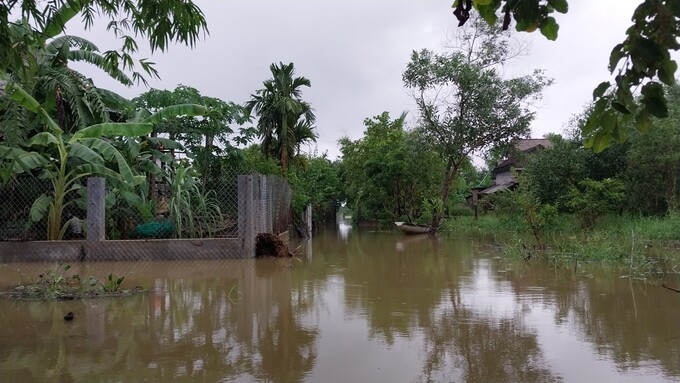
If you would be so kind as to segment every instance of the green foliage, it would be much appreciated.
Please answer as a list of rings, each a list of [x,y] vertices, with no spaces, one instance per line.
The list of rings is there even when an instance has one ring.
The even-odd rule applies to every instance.
[[[510,191],[501,191],[484,197],[483,203],[487,204],[487,208],[491,207],[500,216],[502,220],[507,220],[515,222],[522,221],[531,232],[538,245],[544,244],[543,237],[546,232],[550,232],[556,230],[559,226],[560,221],[557,208],[553,205],[541,202],[540,198],[530,189],[530,184],[525,177],[520,177],[520,187]]]
[[[237,162],[236,167],[240,169],[243,174],[258,173],[265,175],[282,175],[281,170],[276,160],[273,158],[264,154],[258,144],[254,144],[241,151],[241,156]]]
[[[444,212],[444,208],[441,200],[437,199],[423,199],[422,204],[423,213],[421,219],[425,222],[429,222],[437,215],[441,216]]]
[[[495,68],[507,59],[508,43],[488,29],[476,24],[475,40],[458,42],[461,49],[452,53],[438,54],[428,50],[414,51],[403,75],[404,86],[412,92],[419,111],[421,122],[420,131],[432,150],[439,154],[446,164],[441,180],[441,201],[446,203],[451,185],[456,178],[461,167],[474,154],[493,147],[506,145],[513,140],[527,135],[534,114],[530,108],[530,101],[540,97],[542,90],[552,82],[541,71],[522,77],[505,80]],[[442,216],[435,216],[431,225],[437,227]]]
[[[105,292],[115,292],[119,290],[122,283],[125,277],[119,276],[120,277],[116,277],[111,273],[110,273],[104,283],[100,283],[101,288]]]
[[[154,135],[161,133],[167,134],[170,140],[180,143],[192,160],[195,167],[202,175],[202,182],[204,186],[212,183],[223,171],[225,158],[230,159],[239,155],[236,146],[249,144],[253,135],[252,129],[240,127],[237,132],[235,126],[241,126],[249,120],[249,114],[242,106],[216,98],[202,96],[197,89],[179,84],[173,91],[152,89],[132,100],[141,109],[137,114],[146,115],[155,112],[156,118],[152,121],[154,125]],[[191,115],[185,116],[172,110],[182,108],[185,105],[199,105],[207,110],[202,119],[195,118]],[[166,149],[175,149],[163,143]],[[157,114],[162,109],[166,115]]]
[[[595,107],[583,129],[583,133],[587,138],[585,145],[599,152],[609,145],[612,140],[623,142],[628,138],[626,126],[632,122],[638,131],[643,133],[649,130],[654,118],[665,118],[669,116],[668,105],[662,84],[671,85],[675,83],[675,73],[677,69],[677,63],[671,59],[670,50],[678,50],[680,46],[676,40],[680,35],[680,9],[673,0],[644,0],[636,9],[632,17],[633,25],[626,32],[626,39],[614,47],[610,55],[609,67],[610,73],[617,72],[614,85],[605,81],[594,90],[593,97]],[[642,85],[641,96],[636,103],[632,90]]]
[[[93,276],[86,278],[82,278],[79,274],[70,273],[71,266],[60,262],[42,274],[35,280],[17,285],[8,293],[10,297],[21,299],[39,299],[43,300],[91,298],[97,296],[122,295],[128,295],[132,293],[144,291],[139,287],[129,290],[121,290],[121,286],[125,277],[120,276],[116,276],[112,273],[108,274],[107,278],[102,282]]]
[[[618,178],[625,179],[628,166],[627,160],[628,144],[613,146],[599,153],[585,149],[578,138],[567,139],[557,135],[551,137],[552,147],[533,153],[527,159],[522,175],[532,193],[537,196],[541,204],[552,204],[560,211],[571,211],[568,206],[570,189],[581,181],[587,178],[599,181],[609,178]]]
[[[48,216],[47,235],[48,240],[61,240],[71,221],[62,224],[62,214],[64,209],[70,202],[67,197],[80,189],[79,180],[93,174],[106,177],[112,185],[124,189],[141,184],[144,180],[144,176],[136,174],[130,167],[124,156],[103,136],[134,137],[150,134],[152,127],[148,121],[154,121],[160,116],[168,116],[167,110],[161,110],[140,122],[96,124],[82,129],[71,135],[66,135],[41,106],[35,107],[35,99],[23,92],[21,98],[13,98],[25,108],[43,116],[47,130],[36,134],[26,142],[26,149],[13,147],[0,146],[1,162],[0,173],[4,174],[35,173],[40,172],[40,177],[48,179],[52,182],[52,190],[35,201],[31,214],[34,220],[40,220],[46,212]],[[206,109],[195,105],[183,105],[170,110],[174,113],[184,113],[192,115],[204,114]],[[21,90],[15,83],[12,89]]]
[[[313,222],[323,222],[335,218],[335,212],[339,208],[340,202],[343,196],[338,163],[328,160],[325,155],[309,159],[307,167],[292,167],[287,175],[287,179],[292,189],[293,195],[292,204],[294,217],[299,217],[302,213],[307,205],[311,204],[313,209]]]
[[[601,181],[597,181],[590,179],[586,179],[579,182],[578,186],[571,188],[569,197],[568,206],[580,217],[582,228],[587,229],[592,228],[598,218],[607,213],[619,210],[625,197],[625,187],[622,181],[615,179],[606,179]]]
[[[522,174],[532,193],[538,198],[540,203],[557,206],[564,210],[570,187],[577,184],[585,177],[587,165],[586,160],[586,153],[578,142],[564,139],[560,137],[553,137],[553,147],[542,150],[530,156]]]
[[[423,214],[421,202],[426,198],[434,198],[437,194],[437,175],[443,172],[442,163],[436,154],[428,151],[422,136],[415,132],[404,131],[405,114],[392,121],[387,111],[363,122],[366,127],[363,138],[353,141],[344,137],[340,142],[343,159],[341,172],[348,206],[354,210],[356,219],[386,220],[391,221],[399,220],[403,217],[410,221],[417,219]]]
[[[53,187],[51,192],[38,198],[31,209],[31,214],[34,221],[41,220],[45,213],[48,213],[47,238],[51,240],[61,239],[69,225],[70,221],[62,225],[62,213],[67,204],[67,196],[79,188],[78,180],[92,174],[97,174],[105,176],[112,180],[133,185],[139,182],[133,175],[127,163],[113,146],[101,138],[101,132],[109,132],[112,128],[110,124],[96,125],[82,130],[71,137],[64,137],[63,131],[47,116],[48,131],[39,133],[30,138],[26,145],[28,150],[0,146],[3,160],[0,166],[13,173],[40,171],[42,177],[50,179]],[[150,131],[150,124],[121,124],[121,136],[132,135],[136,136],[146,134]],[[29,111],[34,100],[27,95],[22,102]],[[116,163],[118,171],[114,171],[104,165],[108,163]],[[38,107],[38,112],[44,112],[43,107]]]
[[[264,153],[280,160],[282,171],[285,177],[290,162],[299,152],[301,145],[308,142],[315,142],[317,137],[313,126],[315,118],[311,105],[301,98],[301,86],[311,87],[311,82],[306,77],[294,77],[294,63],[280,64],[271,64],[270,68],[273,78],[263,82],[264,88],[256,91],[246,105],[247,110],[251,113],[255,112],[258,116],[258,133],[262,140],[261,147]]]
[[[114,93],[95,87],[91,80],[67,66],[75,61],[85,62],[101,69],[113,78],[127,85],[133,82],[117,68],[107,65],[94,44],[80,37],[66,35],[58,37],[40,46],[34,46],[26,60],[34,63],[34,67],[19,71],[10,71],[6,76],[11,90],[13,83],[19,84],[19,87],[39,103],[26,106],[30,109],[15,109],[10,107],[0,113],[0,133],[5,133],[7,126],[11,129],[10,140],[20,142],[35,132],[40,130],[34,120],[26,117],[27,111],[36,111],[39,104],[49,116],[54,116],[61,129],[70,132],[92,125],[118,119],[130,112],[130,103]],[[11,93],[16,102],[22,102],[25,97],[21,97],[19,89],[14,89]],[[0,98],[0,103],[5,103],[9,100]],[[0,70],[0,78],[5,77]]]
[[[638,212],[649,214],[663,214],[667,212],[677,212],[680,208],[680,86],[676,85],[667,88],[668,99],[672,102],[669,109],[669,118],[653,122],[654,129],[644,134],[632,134],[630,138],[630,146],[627,154],[628,168],[626,174],[626,186],[630,193],[631,208]]]
[[[158,49],[164,52],[173,41],[194,47],[201,33],[207,33],[207,25],[203,12],[191,1],[182,1],[174,0],[161,2],[150,0],[135,1],[123,0],[105,1],[101,0],[88,1],[49,0],[44,2],[26,1],[17,2],[13,1],[0,3],[0,46],[13,48],[0,50],[0,73],[13,73],[24,72],[29,78],[36,65],[32,57],[36,49],[43,49],[46,41],[65,32],[67,22],[77,16],[81,16],[87,29],[92,28],[96,15],[109,21],[107,27],[122,44],[121,49],[105,51],[102,61],[109,68],[121,68],[125,70],[132,70],[132,80],[146,83],[144,75],[158,76],[151,62],[143,59],[136,62],[141,68],[141,72],[135,70],[135,61],[132,56],[139,49],[134,37],[140,37],[148,40],[152,51]],[[8,16],[20,14],[24,18],[20,21],[12,22]]]
[[[521,2],[504,0],[504,5],[502,0],[476,0],[473,2],[465,2],[462,0],[457,0],[452,4],[455,9],[454,14],[457,18],[461,27],[470,17],[471,4],[474,4],[475,9],[479,12],[480,16],[490,25],[496,25],[498,20],[497,12],[501,12],[504,16],[503,25],[503,30],[508,29],[512,18],[516,21],[516,30],[521,31],[532,32],[538,29],[544,36],[550,40],[556,40],[559,27],[554,17],[550,16],[553,12],[565,13],[569,10],[567,0],[548,0],[547,3],[540,1],[523,1]]]
[[[171,188],[170,193],[171,197],[168,204],[169,214],[175,225],[177,238],[190,237],[188,238],[211,236],[213,232],[224,226],[224,219],[214,191],[203,192],[197,173],[190,164],[181,161],[173,165],[173,168],[168,171],[169,177],[167,181]]]

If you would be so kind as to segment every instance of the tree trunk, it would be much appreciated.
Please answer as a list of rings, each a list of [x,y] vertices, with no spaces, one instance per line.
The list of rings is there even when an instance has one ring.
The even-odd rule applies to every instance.
[[[286,176],[288,161],[288,146],[287,148],[288,142],[288,128],[286,119],[286,115],[284,114],[282,123],[282,127],[279,139],[281,154],[281,164],[283,176],[284,177]]]
[[[431,225],[434,233],[438,230],[442,220],[444,207],[446,204],[450,187],[454,176],[457,172],[458,165],[452,160],[449,160],[446,169],[444,182],[442,186],[441,195],[441,211],[434,212],[432,221]]]

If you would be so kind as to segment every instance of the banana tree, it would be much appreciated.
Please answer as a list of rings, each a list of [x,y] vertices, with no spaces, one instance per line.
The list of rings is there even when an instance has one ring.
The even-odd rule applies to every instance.
[[[145,176],[136,174],[130,167],[122,153],[103,137],[137,137],[149,134],[152,130],[153,123],[169,116],[184,115],[205,115],[208,109],[197,105],[178,105],[164,109],[137,122],[96,124],[79,130],[71,135],[65,134],[45,110],[35,99],[16,84],[8,83],[6,90],[12,100],[39,116],[47,129],[32,136],[23,147],[0,146],[0,156],[3,168],[0,172],[6,177],[12,174],[27,172],[39,172],[39,176],[51,180],[52,190],[35,201],[31,209],[31,218],[35,221],[41,220],[47,212],[48,219],[47,239],[52,240],[62,239],[72,220],[67,221],[62,226],[62,212],[68,204],[67,197],[81,187],[76,181],[92,175],[99,175],[122,188],[133,187],[145,181]]]

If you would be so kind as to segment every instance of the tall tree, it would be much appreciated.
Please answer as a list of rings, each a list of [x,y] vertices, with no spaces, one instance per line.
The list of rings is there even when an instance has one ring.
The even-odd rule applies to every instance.
[[[135,65],[132,55],[138,51],[137,37],[147,39],[152,51],[157,50],[165,51],[171,42],[179,42],[193,47],[202,33],[207,33],[207,25],[203,12],[190,0],[171,0],[160,2],[156,0],[48,0],[40,2],[30,1],[0,1],[0,46],[13,48],[0,50],[0,74],[21,71],[30,72],[35,66],[33,51],[50,39],[64,32],[69,21],[79,15],[84,22],[87,30],[93,26],[96,16],[108,21],[107,29],[123,42],[121,49],[106,51],[103,56],[110,66],[123,69],[132,69]],[[139,59],[138,63],[147,75],[158,76],[151,62]],[[133,71],[132,79],[145,82],[142,72]],[[16,22],[9,20],[10,15],[20,15],[23,19]],[[17,29],[17,24],[23,27]]]
[[[584,143],[599,153],[614,140],[622,142],[628,138],[627,123],[632,121],[638,131],[644,133],[652,127],[654,118],[665,118],[670,115],[662,84],[673,85],[678,65],[671,57],[670,51],[680,49],[680,3],[676,0],[641,0],[631,19],[634,24],[625,31],[626,39],[614,47],[610,55],[608,68],[611,74],[616,73],[614,83],[603,82],[593,90],[594,109],[582,130],[588,138]],[[464,25],[470,17],[473,7],[490,26],[496,24],[499,10],[503,15],[503,30],[508,29],[513,18],[516,22],[516,30],[531,32],[538,30],[551,41],[557,39],[559,26],[552,15],[555,11],[565,14],[568,10],[568,0],[457,0],[453,2],[454,14],[459,21],[459,26]],[[640,87],[642,97],[636,100],[633,93]]]
[[[294,77],[294,64],[271,64],[270,69],[273,77],[263,82],[264,87],[251,96],[251,100],[247,102],[246,106],[251,112],[255,112],[258,117],[258,128],[262,143],[262,150],[267,154],[276,153],[276,157],[280,160],[283,173],[285,175],[290,160],[295,154],[295,150],[298,143],[295,134],[295,126],[301,119],[311,128],[316,118],[310,105],[301,98],[301,86],[311,87],[311,81],[304,77]]]
[[[452,53],[438,54],[428,50],[414,51],[403,75],[403,83],[412,93],[420,114],[422,134],[428,137],[432,147],[446,162],[440,196],[442,208],[446,204],[450,187],[460,168],[473,154],[492,147],[506,145],[518,138],[528,135],[530,123],[535,115],[530,109],[530,102],[541,96],[542,89],[552,82],[539,70],[530,75],[506,80],[497,73],[496,66],[502,64],[508,56],[502,52],[508,47],[500,38],[482,38],[475,44],[466,43],[466,51],[457,50]],[[441,222],[443,210],[433,214],[432,227],[437,228]],[[490,28],[477,20],[472,27],[484,31]]]
[[[630,195],[631,207],[643,213],[662,214],[677,214],[680,209],[680,86],[674,85],[665,88],[666,97],[669,101],[669,118],[655,121],[653,130],[645,134],[633,134],[630,138],[630,148],[627,154],[627,162],[628,168],[626,172],[627,188]]]
[[[42,124],[11,99],[10,91],[17,88],[12,84],[17,84],[37,100],[64,130],[71,131],[100,122],[107,122],[111,116],[115,120],[124,120],[127,107],[131,104],[114,93],[95,87],[92,81],[67,66],[71,61],[83,61],[97,66],[113,78],[126,85],[146,81],[144,75],[158,76],[153,64],[143,59],[136,62],[132,56],[137,50],[136,37],[148,38],[151,49],[165,50],[171,40],[194,45],[201,31],[206,32],[206,23],[202,13],[191,1],[170,0],[159,4],[155,1],[47,0],[37,5],[35,1],[21,1],[0,2],[0,60],[0,139],[7,143],[19,144]],[[93,43],[77,36],[65,35],[66,23],[81,15],[88,29],[93,25],[95,14],[109,20],[108,29],[124,42],[122,48],[101,53]],[[10,15],[21,15],[21,19],[9,22]],[[134,29],[134,38],[126,33]],[[141,71],[134,70],[137,65],[141,67]]]

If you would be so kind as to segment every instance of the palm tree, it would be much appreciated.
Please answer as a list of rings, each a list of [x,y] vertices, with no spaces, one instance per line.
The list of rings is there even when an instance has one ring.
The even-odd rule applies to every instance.
[[[294,63],[287,64],[271,64],[270,68],[273,78],[264,81],[264,88],[257,91],[246,105],[250,112],[255,112],[259,118],[258,123],[259,134],[262,139],[262,151],[269,156],[273,152],[280,161],[283,173],[285,176],[289,161],[294,155],[298,144],[295,134],[295,125],[301,120],[307,123],[310,130],[312,130],[315,117],[311,106],[301,99],[301,86],[311,86],[310,81],[304,77],[294,77]]]

